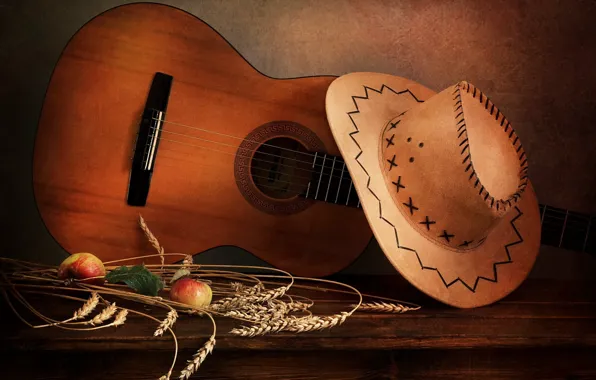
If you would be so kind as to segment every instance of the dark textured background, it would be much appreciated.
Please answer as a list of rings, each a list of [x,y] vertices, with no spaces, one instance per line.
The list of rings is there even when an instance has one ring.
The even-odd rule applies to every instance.
[[[408,77],[438,91],[465,78],[489,95],[511,121],[522,141],[529,157],[530,175],[542,203],[596,214],[596,95],[596,1],[481,1],[473,0],[439,1],[421,0],[315,1],[265,0],[195,1],[162,1],[193,13],[215,28],[257,69],[273,77],[291,77],[324,74],[339,75],[354,71],[377,71]],[[67,41],[84,23],[102,11],[127,2],[115,0],[71,1],[67,0],[25,1],[0,1],[0,105],[1,109],[0,150],[1,185],[0,222],[2,254],[57,263],[66,255],[46,231],[35,207],[31,182],[31,160],[36,129],[45,91],[54,65]],[[540,255],[532,277],[591,277],[596,269],[595,258],[569,251],[545,248]],[[374,241],[367,251],[345,272],[394,273]],[[242,250],[228,248],[209,251],[199,257],[198,261],[247,263],[259,261]]]

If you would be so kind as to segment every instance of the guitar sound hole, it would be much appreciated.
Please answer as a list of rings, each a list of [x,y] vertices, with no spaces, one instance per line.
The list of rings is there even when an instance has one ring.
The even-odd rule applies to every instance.
[[[266,141],[257,149],[251,161],[251,169],[250,171],[253,182],[260,191],[267,196],[276,199],[291,199],[305,192],[309,182],[312,171],[312,156],[302,144],[294,139],[286,137],[278,137]]]

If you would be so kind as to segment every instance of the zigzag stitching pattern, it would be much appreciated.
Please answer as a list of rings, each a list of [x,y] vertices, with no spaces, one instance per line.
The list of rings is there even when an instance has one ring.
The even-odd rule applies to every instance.
[[[458,277],[452,281],[448,283],[438,269],[433,267],[425,266],[416,250],[405,246],[400,245],[398,233],[396,228],[390,221],[383,217],[382,212],[382,206],[380,200],[370,187],[370,183],[371,179],[369,174],[358,158],[362,155],[363,151],[354,136],[360,132],[358,127],[352,116],[353,114],[360,113],[356,99],[369,100],[368,92],[369,90],[382,95],[384,89],[388,89],[397,95],[407,93],[411,95],[417,102],[422,103],[409,89],[403,91],[397,92],[388,86],[384,85],[378,90],[367,86],[363,86],[365,91],[365,96],[352,96],[356,110],[347,113],[356,131],[348,133],[350,137],[359,150],[358,154],[354,158],[367,176],[367,181],[366,186],[368,190],[375,198],[379,205],[379,218],[392,227],[394,231],[397,247],[404,250],[414,252],[422,270],[431,270],[436,271],[444,285],[448,288],[459,281],[468,289],[474,293],[481,279],[486,281],[495,283],[498,281],[497,272],[497,266],[512,263],[511,255],[509,251],[509,247],[519,244],[523,242],[523,238],[515,226],[515,221],[524,214],[515,206],[514,206],[518,213],[510,222],[513,229],[519,239],[504,246],[508,260],[494,263],[493,266],[494,279],[482,276],[478,276],[475,281],[473,286],[468,285],[467,283]]]

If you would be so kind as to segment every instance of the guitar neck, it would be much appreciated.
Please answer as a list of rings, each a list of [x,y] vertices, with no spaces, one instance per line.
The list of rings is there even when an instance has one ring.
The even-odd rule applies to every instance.
[[[596,226],[592,225],[596,223],[596,219],[591,215],[540,204],[540,209],[542,232],[541,243],[543,244],[581,252],[596,253]]]
[[[302,196],[306,198],[350,207],[361,208],[360,202],[355,189],[344,160],[339,156],[334,156],[321,153],[315,153],[312,163],[312,171],[311,180],[308,185]]]
[[[595,254],[596,248],[596,219],[591,215],[539,204],[542,228],[541,239],[542,244],[570,250]],[[344,161],[340,156],[334,156],[322,153],[315,153],[312,163],[312,173],[311,180],[306,189],[301,195],[306,198],[356,208],[361,208],[359,199]]]

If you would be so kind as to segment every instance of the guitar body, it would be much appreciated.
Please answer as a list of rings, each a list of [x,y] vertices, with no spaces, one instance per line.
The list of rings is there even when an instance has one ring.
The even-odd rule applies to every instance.
[[[155,253],[138,226],[138,216],[142,216],[167,252],[197,253],[223,245],[232,245],[245,249],[270,264],[298,275],[323,276],[336,272],[351,263],[365,248],[372,236],[363,212],[356,208],[309,200],[281,189],[286,182],[303,189],[313,155],[300,152],[321,152],[340,155],[326,121],[325,93],[334,77],[316,77],[280,80],[264,76],[251,66],[213,29],[190,14],[168,6],[153,4],[133,4],[118,7],[99,15],[78,31],[65,48],[51,78],[41,116],[35,145],[33,179],[36,201],[45,225],[56,240],[69,253],[84,251],[96,253],[103,261]],[[140,119],[153,78],[158,71],[173,76],[163,131],[157,152],[147,203],[143,206],[131,206],[126,202],[133,154]],[[271,179],[271,166],[285,163],[291,172]],[[269,160],[255,160],[257,149]]]

